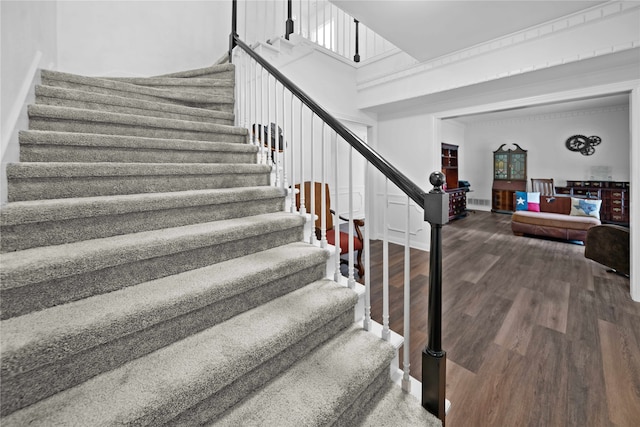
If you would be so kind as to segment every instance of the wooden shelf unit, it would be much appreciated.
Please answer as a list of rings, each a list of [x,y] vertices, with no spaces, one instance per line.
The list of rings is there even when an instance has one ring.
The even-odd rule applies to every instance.
[[[459,153],[457,145],[442,143],[441,152],[441,171],[445,176],[446,186],[446,190],[449,195],[449,220],[466,216],[466,195],[468,188],[459,188],[459,177],[458,170],[459,160],[458,153]]]

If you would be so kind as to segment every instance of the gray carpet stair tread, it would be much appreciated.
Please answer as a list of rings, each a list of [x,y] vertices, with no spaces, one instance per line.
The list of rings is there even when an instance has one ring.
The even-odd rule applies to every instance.
[[[96,93],[81,90],[41,85],[37,85],[35,91],[36,96],[46,98],[71,100],[91,104],[105,104],[117,107],[133,108],[158,113],[177,114],[200,119],[218,119],[233,120],[235,114],[228,112],[224,112],[160,102]]]
[[[19,132],[21,145],[56,145],[74,147],[110,147],[137,150],[154,149],[200,151],[210,151],[244,153],[257,153],[258,149],[255,145],[227,142],[203,141],[155,138],[120,135],[113,135],[71,132],[63,132],[31,130]]]
[[[197,77],[187,78],[189,79],[167,76],[160,76],[156,77],[109,77],[104,79],[145,86],[163,86],[172,87],[176,86],[181,87],[234,87],[234,83],[233,79],[217,79]]]
[[[418,400],[415,396],[406,393],[396,384],[389,382],[385,387],[383,396],[358,425],[360,427],[439,427],[443,424],[438,419],[423,408]]]
[[[231,72],[235,70],[235,65],[233,64],[226,63],[190,70],[171,73],[165,74],[157,77],[170,77],[185,78],[189,78],[212,74],[219,73],[227,72]]]
[[[141,94],[174,101],[178,101],[207,104],[212,102],[210,94],[172,89],[161,89],[137,85],[129,83],[101,78],[83,76],[67,73],[45,70],[41,70],[41,78],[45,84],[50,85],[55,81],[68,82],[82,85],[91,86],[136,94]],[[215,102],[228,103],[234,103],[233,96],[217,96]]]
[[[387,368],[394,355],[392,346],[374,335],[354,326],[321,346],[264,387],[230,410],[222,417],[209,425],[214,426],[275,426],[286,427],[331,425],[366,388],[381,371]]]
[[[10,289],[30,284],[107,268],[122,264],[191,250],[208,245],[255,237],[262,234],[302,226],[304,221],[299,215],[279,212],[248,217],[148,231],[60,245],[41,247],[0,254],[0,262],[3,267],[1,289]]]
[[[155,128],[179,130],[194,132],[204,132],[226,134],[242,136],[248,135],[248,130],[244,128],[220,124],[162,118],[130,114],[124,114],[104,111],[36,104],[28,106],[28,113],[30,118],[43,118],[49,120],[60,120],[86,122],[91,123],[114,124]]]
[[[112,215],[120,215],[129,213],[172,209],[205,205],[219,205],[241,201],[260,200],[285,197],[281,188],[263,186],[265,187],[255,187],[196,190],[165,193],[148,193],[138,194],[58,199],[13,202],[6,205],[0,213],[0,222],[2,226],[74,219]]]
[[[177,163],[98,163],[34,162],[23,162],[7,165],[7,179],[50,178],[93,177],[124,176],[155,176],[237,174],[241,175],[269,173],[271,169],[269,165],[251,164]]]
[[[134,424],[157,425],[171,419],[267,361],[308,334],[314,329],[353,307],[358,297],[352,291],[326,279],[311,284],[237,316],[223,323],[196,334],[85,382],[5,417],[2,422],[5,427],[30,425],[34,426],[71,425],[85,426]]]
[[[83,162],[25,162],[7,165],[6,169],[8,184],[8,198],[10,202],[30,200],[104,196],[111,195],[186,191],[200,189],[269,186],[270,165],[247,163],[200,163],[182,162],[146,163],[141,162]]]
[[[11,202],[0,211],[0,252],[9,252],[43,246],[54,245],[185,225],[283,211],[285,202],[285,191],[279,188],[263,186],[180,191],[164,193],[136,193],[129,195],[99,196]]]
[[[194,270],[140,284],[105,294],[84,299],[0,322],[3,343],[2,352],[2,377],[15,375],[124,336],[213,304],[250,291],[268,282],[324,262],[328,256],[325,250],[300,242],[270,249],[259,253],[237,258]]]

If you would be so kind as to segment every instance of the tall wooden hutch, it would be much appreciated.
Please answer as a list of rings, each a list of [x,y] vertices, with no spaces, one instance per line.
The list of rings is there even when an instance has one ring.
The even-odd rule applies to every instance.
[[[512,213],[515,209],[513,198],[514,191],[526,191],[527,185],[527,151],[515,144],[516,149],[504,149],[506,144],[502,144],[497,150],[493,152],[493,169],[494,177],[492,189],[492,212]]]
[[[468,189],[459,187],[458,161],[459,161],[458,152],[458,146],[456,145],[442,143],[442,157],[441,170],[446,179],[446,192],[449,193],[449,220],[462,217],[466,215],[466,193]]]

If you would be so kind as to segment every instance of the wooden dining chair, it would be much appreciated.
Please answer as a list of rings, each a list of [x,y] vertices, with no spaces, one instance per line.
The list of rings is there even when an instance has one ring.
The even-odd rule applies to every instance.
[[[541,196],[555,196],[555,189],[554,182],[553,178],[547,179],[543,179],[531,178],[532,188],[532,192],[539,192]]]
[[[356,257],[354,266],[358,273],[359,277],[364,277],[364,267],[362,259],[362,254],[364,246],[363,241],[363,235],[361,229],[365,224],[364,219],[353,219],[355,235],[351,236],[346,232],[340,231],[340,255],[348,254],[349,238],[353,239],[353,244]],[[325,206],[326,224],[326,237],[329,244],[335,246],[335,233],[334,228],[339,221],[335,221],[334,217],[336,213],[331,207],[329,185],[325,183],[326,202]],[[315,230],[316,236],[320,241],[321,235],[322,190],[322,184],[319,182],[314,182],[315,210],[316,217],[315,224]],[[305,202],[305,209],[310,213],[311,199],[311,181],[304,182]],[[298,190],[296,196],[296,206],[300,210],[300,194]],[[338,215],[339,220],[349,222],[348,218]],[[340,259],[341,264],[348,264],[348,260]],[[296,189],[300,188],[300,184],[295,184]]]

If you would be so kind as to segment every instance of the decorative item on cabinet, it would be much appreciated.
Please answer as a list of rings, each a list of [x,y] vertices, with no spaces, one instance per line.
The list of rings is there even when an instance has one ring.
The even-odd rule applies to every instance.
[[[458,146],[450,144],[442,143],[442,151],[441,170],[445,177],[446,192],[449,193],[449,220],[460,218],[466,216],[466,194],[469,190],[469,186],[463,187],[460,186],[458,178]]]
[[[513,196],[516,191],[526,191],[527,185],[527,150],[522,149],[518,144],[514,144],[517,149],[504,149],[506,144],[502,144],[493,154],[494,179],[492,189],[492,212],[507,213],[512,213],[515,209],[513,201]]]
[[[609,223],[627,226],[629,225],[630,192],[629,190],[630,186],[629,182],[617,181],[578,181],[568,180],[566,187],[556,187],[556,193],[559,194],[579,197],[594,198],[601,199],[602,203],[600,213],[600,218],[603,223]]]

